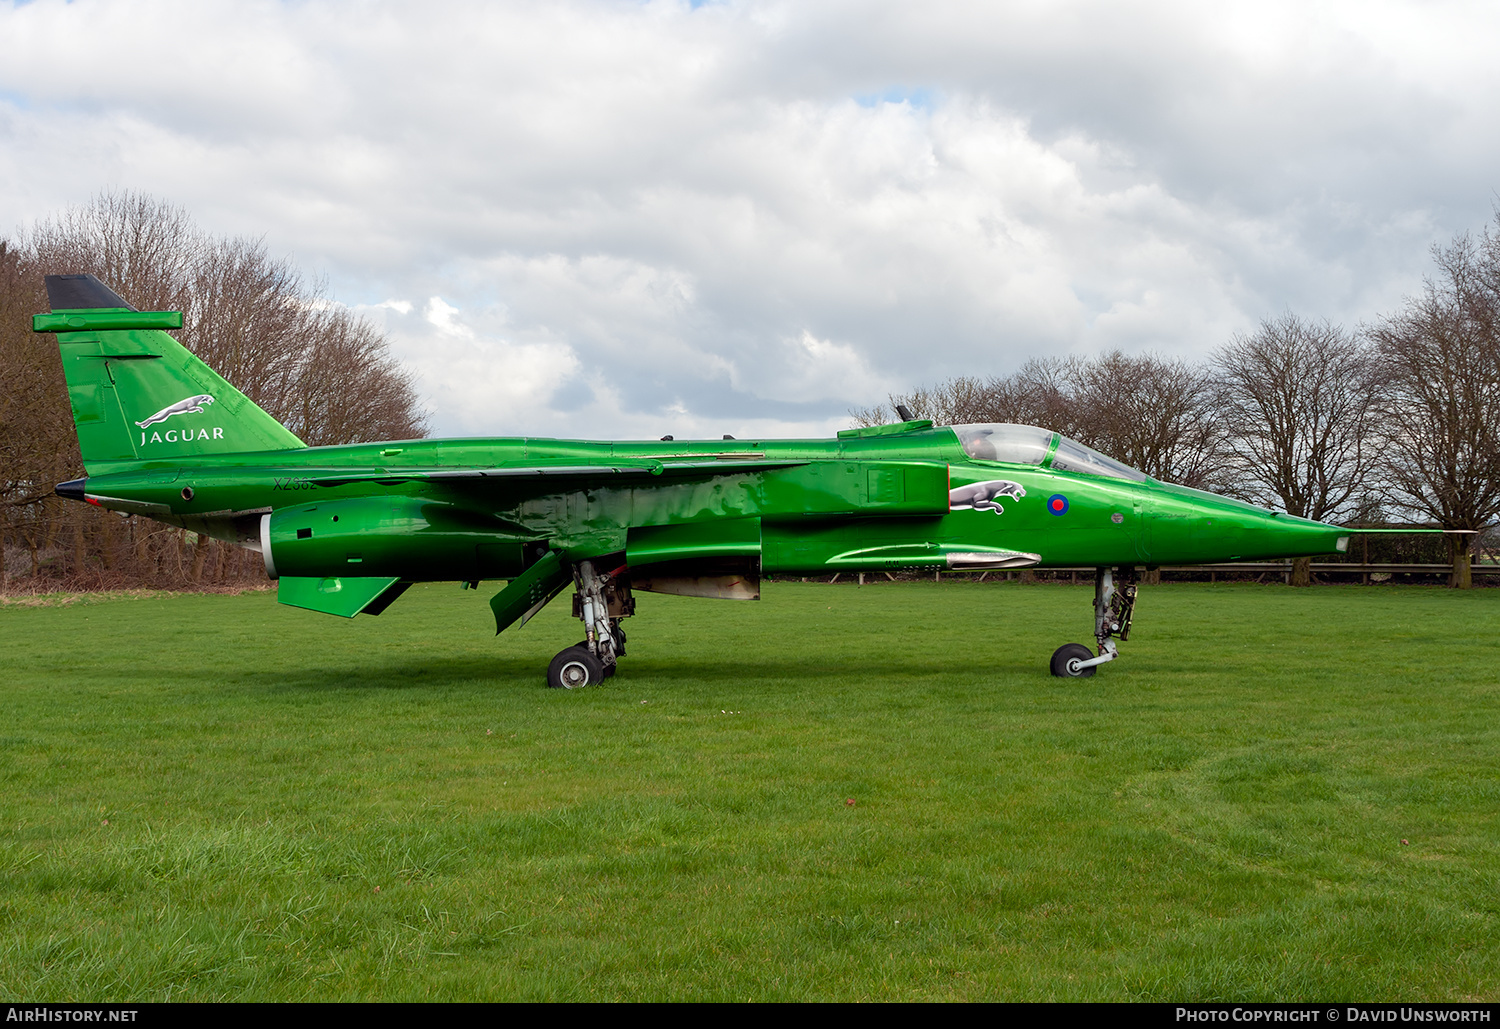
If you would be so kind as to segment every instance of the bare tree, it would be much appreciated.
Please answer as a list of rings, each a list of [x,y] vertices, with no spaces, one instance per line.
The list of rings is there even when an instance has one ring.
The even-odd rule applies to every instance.
[[[17,245],[0,241],[0,393],[0,536],[6,562],[0,566],[0,586],[13,565],[25,560],[31,571],[85,586],[92,583],[181,585],[184,579],[262,574],[259,565],[206,538],[191,544],[179,530],[151,528],[87,506],[58,501],[50,487],[82,472],[67,392],[56,350],[30,332],[30,315],[47,309],[44,274],[92,272],[141,309],[184,311],[184,328],[177,338],[305,440],[313,445],[423,436],[427,432],[411,377],[391,356],[384,335],[352,312],[326,299],[320,286],[305,281],[289,262],[272,259],[258,240],[212,238],[200,232],[183,210],[142,193],[102,193],[88,204],[44,220],[25,232]]]
[[[971,406],[978,416],[971,421],[1029,424],[1050,428],[1077,439],[1082,428],[1078,419],[1085,413],[1078,399],[1080,386],[1088,377],[1091,362],[1077,357],[1030,358],[1014,375],[989,379],[984,385],[982,393]]]
[[[1085,376],[1088,362],[1075,358],[1032,358],[1013,375],[985,380],[961,376],[930,387],[920,387],[910,392],[890,395],[888,403],[849,412],[857,425],[876,425],[894,420],[899,405],[909,409],[916,417],[929,418],[941,425],[994,422],[1028,424],[1048,427],[1076,437],[1074,393],[1078,382]]]
[[[44,295],[26,277],[14,248],[0,242],[0,366],[5,370],[0,379],[0,548],[0,588],[7,584],[11,563],[27,560],[35,568],[35,522],[38,508],[49,496],[67,446],[36,446],[31,438],[39,430],[49,435],[72,427],[46,408],[61,383],[60,369],[43,348],[37,347],[24,318]]]
[[[1500,294],[1500,241],[1487,230],[1478,241],[1464,233],[1445,246],[1433,247],[1440,276],[1426,281],[1423,293],[1367,331],[1378,353],[1380,386],[1378,404],[1382,426],[1382,461],[1394,503],[1437,521],[1443,528],[1481,533],[1500,516],[1500,339],[1496,330]],[[1471,584],[1471,536],[1453,536],[1451,586],[1467,589]]]
[[[184,330],[178,335],[181,342],[274,417],[285,422],[293,404],[292,386],[314,330],[316,290],[310,290],[289,261],[270,259],[262,242],[243,239],[213,240],[203,246],[191,270],[192,280],[184,308]]]
[[[87,203],[42,220],[21,236],[21,250],[34,273],[88,272],[96,275],[142,310],[188,310],[192,273],[206,242],[184,209],[143,193],[104,191]]]
[[[940,424],[999,422],[1030,424],[1053,429],[1164,480],[1205,488],[1216,484],[1223,465],[1222,426],[1212,402],[1211,381],[1203,370],[1187,363],[1149,355],[1129,357],[1117,351],[1098,358],[1038,358],[1027,361],[1014,375],[983,380],[962,377],[890,397],[889,404],[850,413],[859,423],[869,425],[889,420],[899,404]]]
[[[387,354],[383,336],[368,323],[342,308],[332,308],[319,312],[308,336],[309,344],[288,394],[295,401],[283,421],[310,445],[325,445],[373,439],[408,439],[425,435],[425,424],[414,403],[415,389],[411,375]]]
[[[1000,420],[992,417],[989,407],[989,394],[996,380],[985,381],[968,377],[957,377],[932,387],[919,387],[907,393],[890,394],[888,403],[851,411],[851,417],[860,425],[885,424],[899,419],[898,409],[904,407],[917,418],[928,418],[941,425],[948,425]]]
[[[1081,441],[1160,480],[1200,488],[1218,487],[1224,463],[1223,424],[1213,400],[1212,379],[1202,367],[1153,355],[1127,356],[1116,350],[1083,365],[1081,378],[1073,385],[1074,429]]]
[[[1372,388],[1370,355],[1356,337],[1327,322],[1309,322],[1290,313],[1263,322],[1254,333],[1236,335],[1216,356],[1219,407],[1227,423],[1227,440],[1234,453],[1242,496],[1268,506],[1279,506],[1290,514],[1325,521],[1350,513],[1362,503],[1376,449],[1372,442]],[[1293,562],[1292,585],[1311,583],[1311,558],[1301,558]]]
[[[306,283],[289,261],[271,259],[260,241],[237,239],[209,242],[194,269],[191,315],[186,322],[182,342],[311,446],[424,436],[426,429],[411,376],[389,354],[385,335],[347,309],[323,299],[321,287]]]

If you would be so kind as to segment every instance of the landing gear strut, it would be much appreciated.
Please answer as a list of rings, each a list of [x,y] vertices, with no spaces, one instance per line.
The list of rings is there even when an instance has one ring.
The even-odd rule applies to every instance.
[[[585,560],[578,563],[573,570],[576,589],[573,614],[583,622],[585,639],[555,655],[548,669],[547,683],[550,688],[572,689],[598,684],[615,673],[617,659],[625,655],[625,634],[618,622],[634,613],[635,605],[624,565],[611,572],[598,572],[592,561]]]
[[[1052,656],[1050,667],[1052,675],[1062,677],[1091,677],[1098,665],[1115,660],[1119,655],[1113,636],[1123,641],[1128,639],[1137,592],[1135,568],[1126,566],[1119,569],[1118,583],[1111,569],[1104,567],[1096,569],[1095,598],[1095,636],[1098,646],[1097,658],[1085,645],[1072,643],[1060,647]]]

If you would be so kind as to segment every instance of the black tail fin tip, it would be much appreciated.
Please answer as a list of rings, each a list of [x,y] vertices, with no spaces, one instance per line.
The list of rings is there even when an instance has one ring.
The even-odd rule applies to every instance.
[[[92,274],[48,275],[45,280],[50,306],[54,310],[78,310],[102,308],[137,310]]]

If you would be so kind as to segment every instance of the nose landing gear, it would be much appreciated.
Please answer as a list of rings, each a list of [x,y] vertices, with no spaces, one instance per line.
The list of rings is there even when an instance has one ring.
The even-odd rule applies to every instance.
[[[546,684],[551,688],[573,689],[598,684],[615,673],[617,659],[625,654],[625,633],[618,623],[635,612],[635,604],[624,565],[611,572],[597,572],[592,561],[584,560],[573,568],[576,590],[573,613],[584,623],[585,639],[557,654],[549,666]]]
[[[1119,583],[1110,568],[1103,567],[1096,569],[1095,600],[1095,636],[1098,646],[1097,657],[1085,645],[1073,643],[1066,644],[1053,653],[1050,664],[1051,675],[1062,677],[1091,677],[1098,665],[1115,660],[1120,655],[1112,638],[1117,637],[1123,642],[1128,639],[1137,592],[1135,568],[1126,566],[1118,569]]]

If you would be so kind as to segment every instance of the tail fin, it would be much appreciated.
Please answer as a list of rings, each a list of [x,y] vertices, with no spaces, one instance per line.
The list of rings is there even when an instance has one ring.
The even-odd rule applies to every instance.
[[[119,462],[184,459],[202,455],[302,448],[303,442],[162,330],[182,327],[179,312],[139,312],[92,275],[46,276],[52,314],[34,316],[33,331],[56,333],[84,464],[89,474],[100,474]]]

